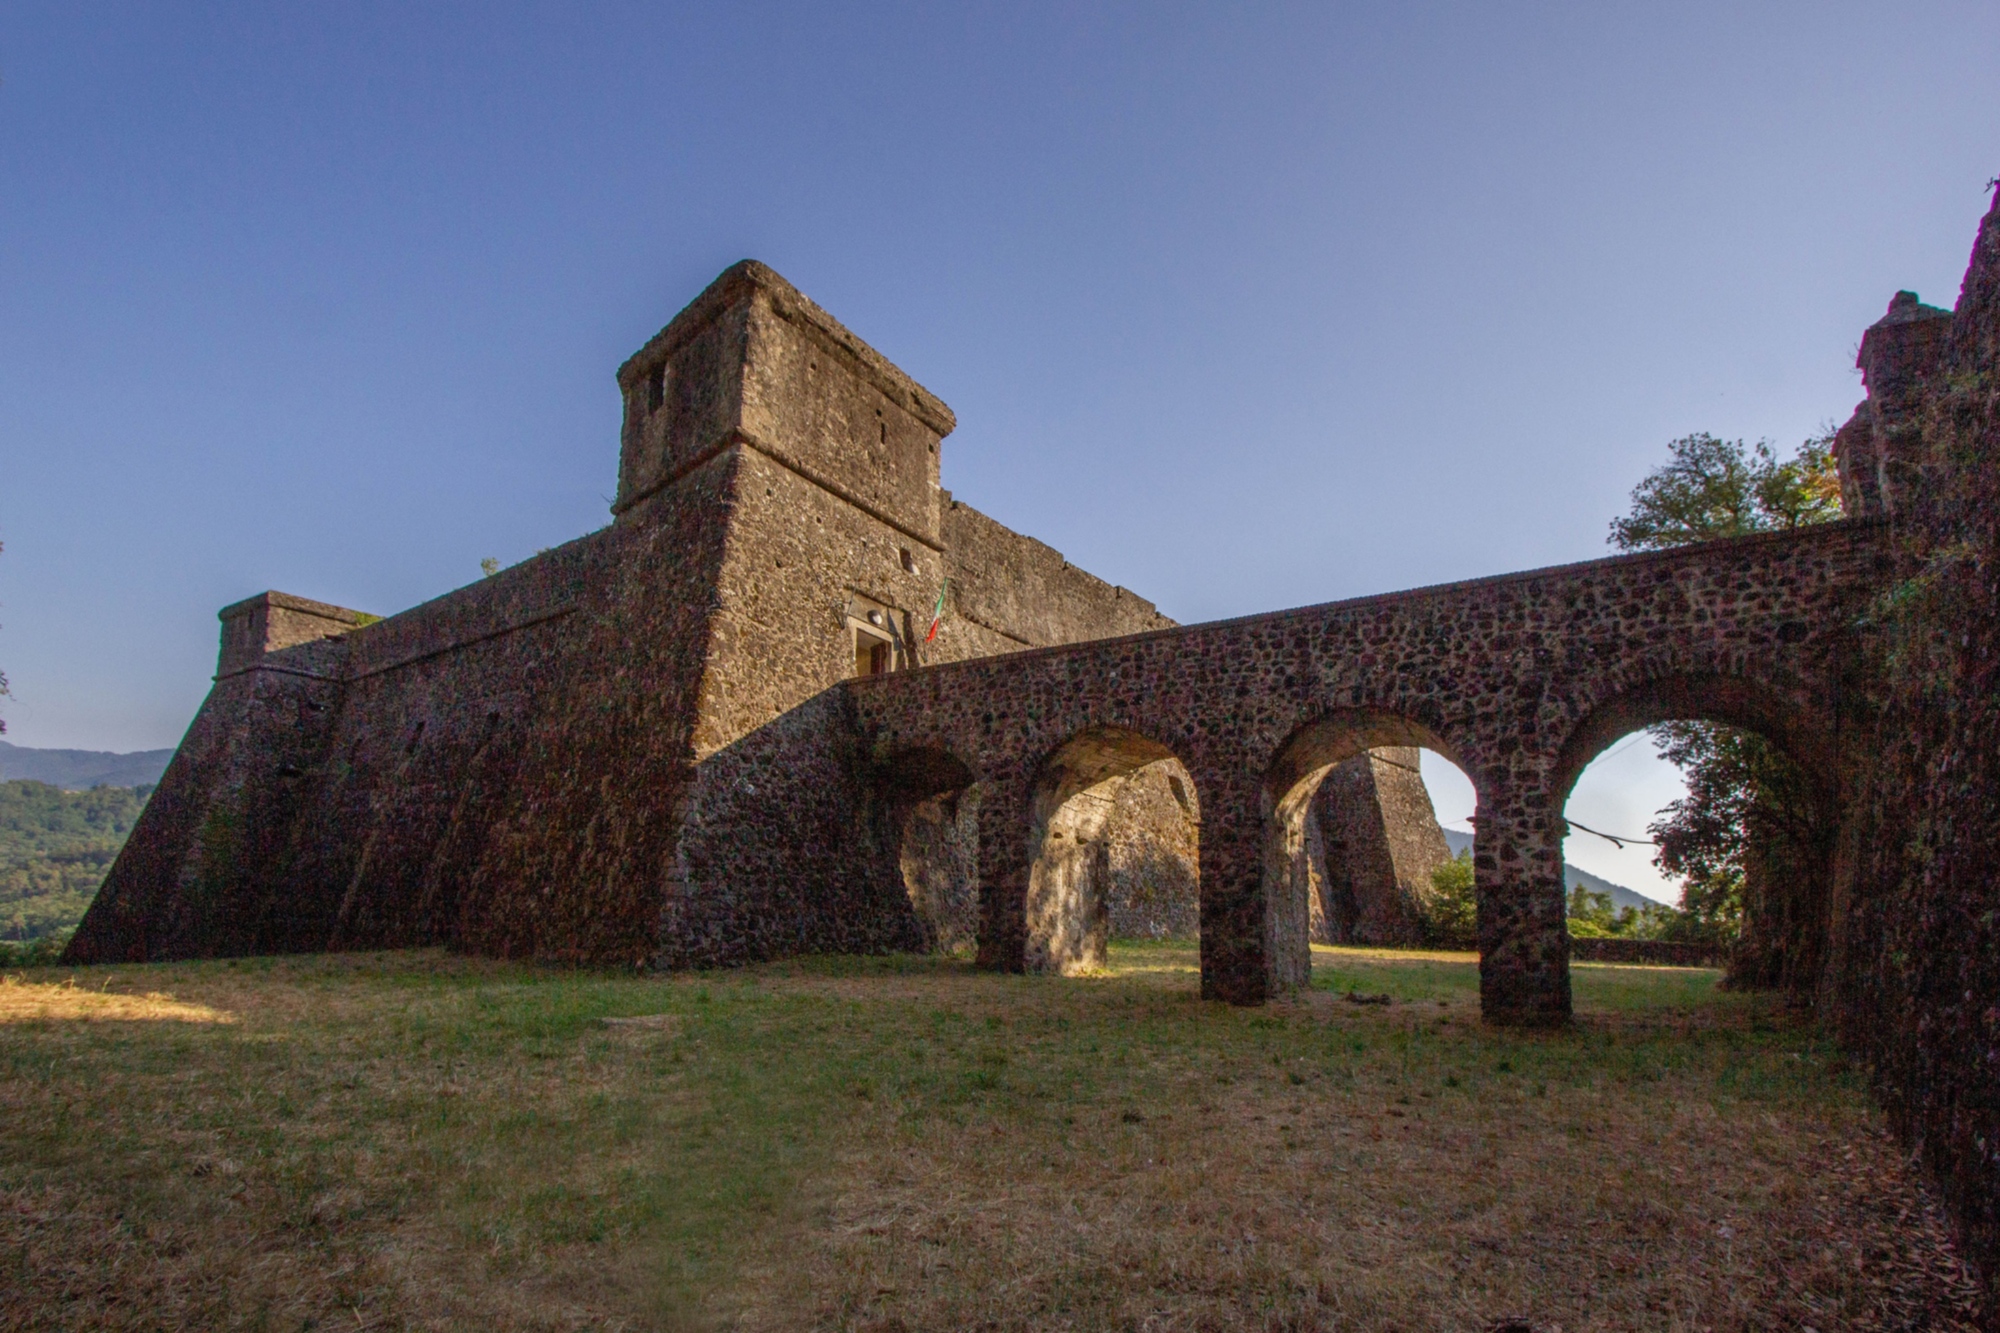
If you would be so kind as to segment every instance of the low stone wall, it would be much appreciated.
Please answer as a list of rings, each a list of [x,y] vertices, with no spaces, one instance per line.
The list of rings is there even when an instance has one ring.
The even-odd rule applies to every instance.
[[[1572,936],[1570,948],[1571,961],[1586,962],[1642,964],[1695,967],[1722,967],[1727,960],[1727,950],[1720,946],[1625,938],[1585,938]]]

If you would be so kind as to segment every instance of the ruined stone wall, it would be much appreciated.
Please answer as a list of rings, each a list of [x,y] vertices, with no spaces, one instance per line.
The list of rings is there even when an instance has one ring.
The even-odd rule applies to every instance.
[[[914,801],[898,834],[884,848],[892,849],[924,937],[925,950],[970,955],[976,950],[979,920],[977,856],[979,788],[976,784]]]
[[[1894,521],[1896,574],[1870,611],[1887,692],[1875,728],[1880,752],[1858,818],[1842,839],[1858,868],[1851,892],[1832,903],[1833,947],[1824,1007],[1868,1064],[1893,1120],[1936,1173],[1968,1247],[1993,1290],[2000,1293],[2000,915],[2000,539],[2000,199],[1981,229],[1954,314],[1939,339],[1937,321],[1885,320],[1863,343],[1862,363],[1871,401],[1843,433],[1845,446],[1863,433],[1867,448],[1840,458],[1850,486],[1867,496],[1871,484]]]
[[[1109,932],[1113,938],[1134,939],[1194,938],[1199,932],[1199,819],[1193,803],[1193,781],[1178,762],[1170,760],[1141,769],[1122,782],[1104,835],[1107,845],[1105,866]]]

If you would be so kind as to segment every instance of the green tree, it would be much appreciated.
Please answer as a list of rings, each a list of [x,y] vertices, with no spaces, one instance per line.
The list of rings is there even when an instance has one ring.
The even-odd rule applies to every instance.
[[[1449,945],[1469,945],[1476,939],[1476,897],[1474,868],[1470,849],[1465,849],[1432,871],[1432,892],[1425,905],[1426,931],[1434,943]]]
[[[1669,939],[1681,937],[1681,912],[1663,905],[1640,908],[1615,906],[1609,893],[1590,890],[1582,883],[1572,886],[1567,902],[1568,929],[1572,937],[1591,938]]]
[[[1689,792],[1649,828],[1658,844],[1657,865],[1684,880],[1683,913],[1665,925],[1663,936],[1701,942],[1732,942],[1741,931],[1747,900],[1758,896],[1759,885],[1810,868],[1823,831],[1814,815],[1808,785],[1795,766],[1761,737],[1717,723],[1670,722],[1650,729],[1661,754],[1683,770]],[[1630,512],[1612,522],[1610,544],[1623,551],[1649,550],[1828,521],[1840,517],[1840,489],[1829,430],[1805,442],[1791,458],[1780,459],[1768,441],[1750,447],[1701,432],[1669,443],[1669,461],[1634,487]],[[1750,980],[1769,980],[1769,959],[1752,964]]]
[[[1657,549],[1769,530],[1783,530],[1840,517],[1840,485],[1830,450],[1832,432],[1805,441],[1793,459],[1779,460],[1768,440],[1746,448],[1742,440],[1726,441],[1702,432],[1669,443],[1670,462],[1652,472],[1633,490],[1631,512],[1612,521],[1610,543],[1624,552]]]

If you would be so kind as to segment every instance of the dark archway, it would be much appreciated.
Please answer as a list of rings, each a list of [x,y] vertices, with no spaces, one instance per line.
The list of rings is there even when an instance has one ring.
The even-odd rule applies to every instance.
[[[1351,710],[1328,715],[1297,729],[1280,749],[1268,769],[1264,790],[1264,878],[1273,958],[1292,960],[1301,984],[1309,973],[1311,941],[1409,945],[1428,941],[1428,921],[1424,906],[1432,871],[1450,857],[1417,768],[1419,752],[1428,748],[1463,769],[1452,746],[1423,723],[1383,710]]]
[[[972,770],[943,746],[926,746],[899,750],[876,764],[878,839],[885,859],[894,865],[928,951],[952,953],[968,951],[976,945],[979,914],[979,883],[977,848],[979,788]]]
[[[1193,936],[1199,932],[1199,808],[1191,775],[1167,747],[1138,733],[1118,728],[1094,728],[1072,737],[1045,762],[1032,794],[1025,962],[1027,969],[1071,974],[1103,967],[1111,937]]]

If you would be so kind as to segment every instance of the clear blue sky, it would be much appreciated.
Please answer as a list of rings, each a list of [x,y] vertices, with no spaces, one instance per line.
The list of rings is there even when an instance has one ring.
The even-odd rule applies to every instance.
[[[19,697],[3,709],[16,744],[125,749],[173,744],[208,686],[220,605],[268,587],[389,613],[604,523],[617,457],[614,367],[727,263],[748,255],[768,261],[957,409],[945,481],[964,498],[1189,621],[1601,555],[1606,523],[1673,436],[1696,430],[1792,443],[1854,405],[1856,339],[1899,286],[1950,303],[2000,154],[2000,5],[1672,5],[1117,6],[10,4],[0,11],[0,654]]]

